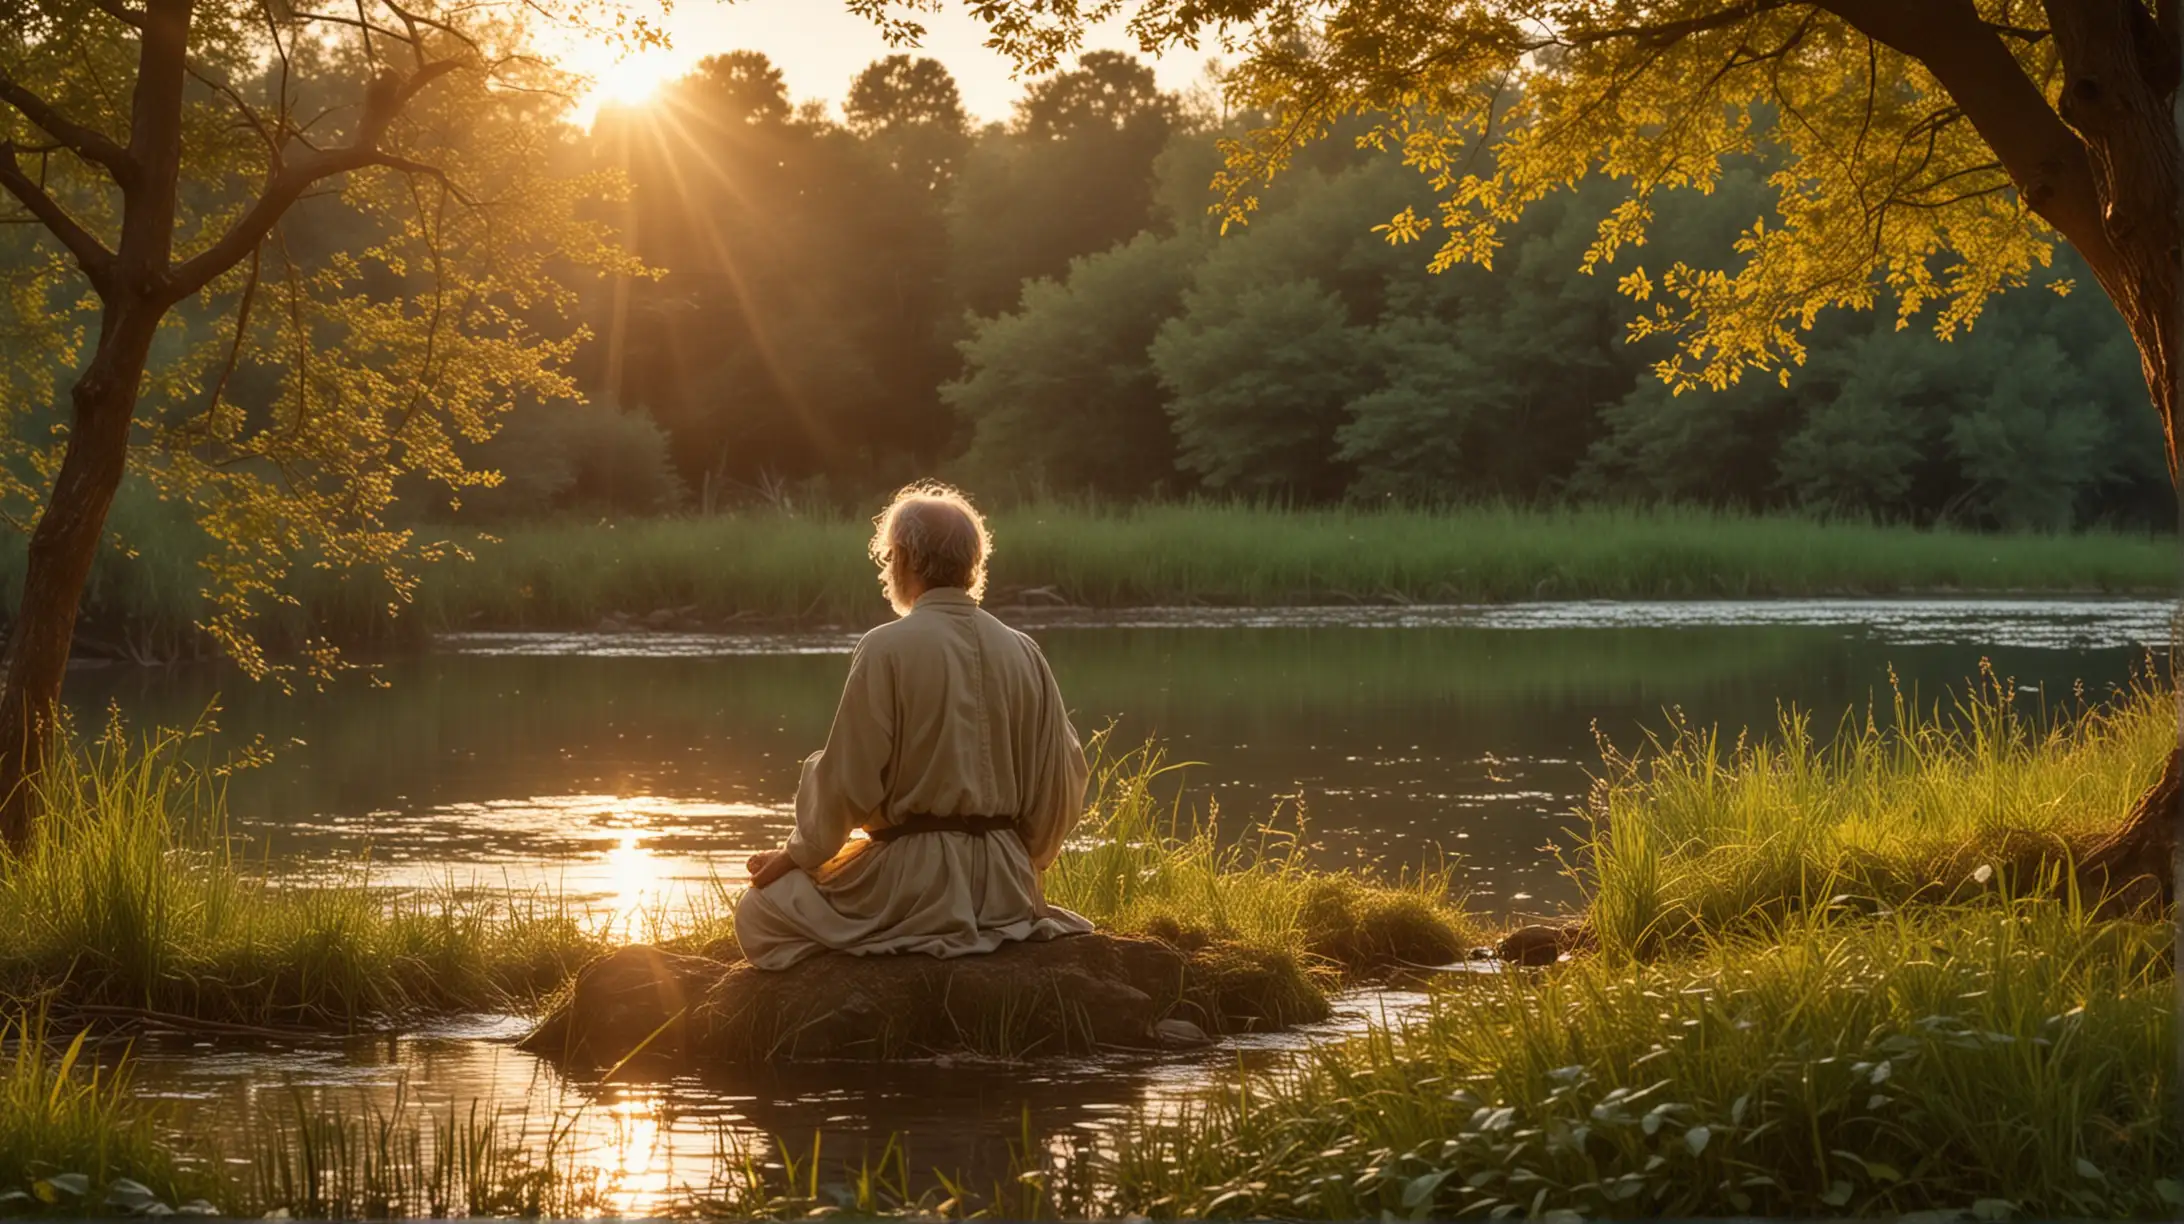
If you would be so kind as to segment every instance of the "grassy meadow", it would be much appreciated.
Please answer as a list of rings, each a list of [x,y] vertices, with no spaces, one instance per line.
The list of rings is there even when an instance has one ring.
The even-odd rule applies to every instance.
[[[2105,532],[2008,535],[1673,508],[1286,509],[1230,503],[1184,503],[1112,509],[1049,503],[998,510],[991,602],[1108,607],[1167,605],[1257,606],[1311,604],[2000,593],[2169,594],[2184,576],[2174,536]],[[493,537],[431,524],[416,529],[419,544],[460,547],[418,567],[414,602],[401,604],[381,577],[299,568],[286,585],[298,604],[268,611],[264,631],[277,643],[320,635],[348,643],[465,629],[590,628],[613,616],[708,625],[747,619],[863,625],[885,615],[863,546],[871,527],[857,517],[761,512],[508,527]],[[132,657],[169,657],[205,649],[192,626],[202,615],[201,539],[157,510],[125,504],[116,509],[116,537],[135,551],[105,550],[87,591],[81,641],[91,649]],[[20,556],[0,556],[0,606],[12,606],[20,585]]]

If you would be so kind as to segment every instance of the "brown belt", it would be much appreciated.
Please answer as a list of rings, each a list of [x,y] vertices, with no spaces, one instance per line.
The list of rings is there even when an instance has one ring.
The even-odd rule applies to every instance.
[[[892,825],[868,828],[866,832],[873,841],[884,843],[906,836],[935,833],[958,832],[981,836],[993,833],[1016,830],[1015,818],[992,816],[937,816],[925,814],[913,814]]]

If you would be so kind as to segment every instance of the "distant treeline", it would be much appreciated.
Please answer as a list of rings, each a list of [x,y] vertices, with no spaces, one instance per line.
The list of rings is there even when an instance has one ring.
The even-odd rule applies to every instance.
[[[2156,423],[2125,328],[2070,250],[2030,285],[1997,298],[1971,332],[1945,344],[1921,321],[1897,330],[1893,308],[1821,316],[1788,387],[1758,376],[1727,390],[1670,394],[1652,372],[1660,342],[1625,343],[1639,305],[1616,289],[1641,264],[1656,278],[1674,260],[1719,268],[1773,199],[1763,159],[1736,163],[1713,193],[1659,192],[1649,242],[1588,275],[1582,257],[1619,190],[1597,181],[1547,199],[1508,230],[1491,266],[1428,270],[1434,241],[1395,246],[1376,228],[1407,207],[1433,215],[1430,186],[1396,158],[1338,131],[1264,191],[1249,224],[1221,235],[1209,209],[1220,135],[1239,126],[1211,98],[1166,93],[1138,60],[1104,51],[1028,85],[1009,121],[974,128],[944,66],[893,55],[860,72],[839,105],[796,103],[763,55],[712,56],[643,105],[607,107],[585,131],[526,103],[542,152],[562,171],[613,182],[588,218],[620,232],[653,275],[567,278],[573,305],[507,304],[543,335],[588,331],[570,370],[585,399],[519,403],[496,436],[452,439],[470,465],[500,472],[497,488],[405,487],[407,514],[493,527],[532,520],[753,507],[851,511],[915,476],[948,475],[991,502],[1206,499],[1262,505],[1672,503],[1979,529],[2168,528],[2174,516]],[[371,246],[385,224],[330,192],[306,200],[282,228],[283,249],[308,262]],[[189,303],[160,338],[155,369],[228,342],[234,322],[206,303]],[[304,363],[241,363],[223,389],[245,411],[262,414]],[[33,402],[18,428],[44,438],[65,418],[55,385],[0,386]],[[60,258],[28,229],[0,232],[0,264]],[[181,520],[188,507],[164,502],[140,517]]]
[[[1638,305],[1615,290],[1634,266],[1720,265],[1772,198],[1764,163],[1737,165],[1713,194],[1660,193],[1650,242],[1591,275],[1581,257],[1619,190],[1592,182],[1532,209],[1486,268],[1428,271],[1429,245],[1391,245],[1374,227],[1409,205],[1430,214],[1430,188],[1394,156],[1334,138],[1269,188],[1249,226],[1219,237],[1207,211],[1222,119],[1207,104],[1160,91],[1147,67],[1104,51],[1027,89],[1010,121],[973,131],[942,65],[895,55],[852,82],[842,109],[792,104],[777,70],[753,52],[712,57],[646,105],[604,111],[588,137],[591,157],[629,176],[619,221],[659,278],[588,287],[587,317],[596,333],[581,374],[595,407],[532,413],[485,450],[510,473],[510,487],[473,499],[478,512],[520,515],[572,504],[627,510],[767,499],[843,501],[937,469],[994,496],[1061,494],[1127,499],[1209,493],[1301,501],[1660,500],[2011,528],[2166,524],[2174,520],[2157,432],[2126,330],[2069,250],[2036,286],[2007,294],[1953,343],[1882,311],[1825,315],[1807,338],[1811,357],[1786,388],[1762,376],[1725,391],[1672,395],[1650,371],[1664,351],[1624,340]]]

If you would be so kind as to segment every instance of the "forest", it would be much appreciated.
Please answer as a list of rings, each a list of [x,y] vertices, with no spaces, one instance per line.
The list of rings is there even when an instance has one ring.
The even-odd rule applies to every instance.
[[[973,125],[943,64],[902,54],[872,62],[834,102],[795,99],[764,55],[716,54],[639,105],[608,104],[584,127],[549,102],[502,95],[492,122],[452,130],[451,146],[521,139],[528,192],[555,180],[577,217],[642,264],[547,262],[565,302],[536,304],[522,320],[546,347],[504,411],[483,405],[445,440],[471,478],[437,478],[438,462],[407,463],[392,519],[476,524],[772,506],[848,510],[912,478],[941,475],[1001,503],[1060,498],[1108,505],[1206,497],[1295,506],[1673,504],[1978,530],[2167,529],[2174,517],[2159,441],[2130,335],[2069,248],[1946,342],[1924,318],[1901,328],[1891,309],[1821,314],[1795,376],[1674,394],[1653,372],[1662,341],[1632,341],[1630,282],[1679,260],[1718,267],[1740,234],[1769,218],[1773,171],[1761,157],[1734,162],[1711,192],[1661,191],[1649,243],[1588,271],[1584,254],[1624,188],[1595,179],[1529,208],[1491,262],[1434,270],[1428,243],[1394,241],[1388,221],[1434,200],[1430,183],[1359,129],[1313,145],[1226,234],[1212,207],[1222,139],[1252,121],[1223,111],[1214,74],[1188,95],[1163,91],[1142,61],[1105,50],[1028,84],[1008,121]],[[294,301],[307,303],[335,277],[425,292],[415,253],[364,276],[338,252],[368,248],[392,215],[346,192],[303,199],[280,230]],[[13,386],[18,470],[60,421],[58,312],[9,308]],[[152,418],[186,420],[227,343],[229,297],[183,304],[159,344],[176,375],[145,397]],[[295,377],[287,359],[233,360],[216,387],[245,416],[271,418]],[[22,227],[0,237],[0,280],[31,285],[56,253]],[[122,489],[120,525],[163,529],[141,473]],[[329,94],[361,68],[321,64]]]
[[[1052,495],[1126,501],[1206,495],[1293,503],[1677,502],[1983,528],[2165,525],[2173,507],[2131,337],[2066,246],[2032,289],[2004,296],[1951,342],[1881,311],[1824,315],[1805,340],[1810,358],[1785,387],[1769,376],[1675,396],[1653,373],[1657,342],[1625,339],[1637,307],[1617,286],[1638,267],[1715,260],[1770,207],[1769,166],[1747,158],[1710,192],[1662,192],[1650,244],[1588,273],[1583,254],[1621,189],[1593,181],[1529,210],[1488,268],[1431,269],[1425,248],[1389,240],[1386,221],[1433,198],[1428,183],[1393,152],[1354,138],[1323,141],[1266,192],[1249,224],[1223,233],[1209,209],[1221,135],[1243,122],[1208,99],[1163,92],[1138,60],[1106,51],[1029,86],[1009,121],[973,128],[941,63],[892,55],[859,74],[840,109],[794,100],[764,56],[742,51],[710,58],[645,106],[606,109],[580,143],[587,157],[628,177],[619,222],[652,274],[592,286],[583,313],[595,336],[577,363],[589,404],[515,417],[478,458],[509,481],[471,505],[483,517],[851,499],[935,470],[995,497]]]

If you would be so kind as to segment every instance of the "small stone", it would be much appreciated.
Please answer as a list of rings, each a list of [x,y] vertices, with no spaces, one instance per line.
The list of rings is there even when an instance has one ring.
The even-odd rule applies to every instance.
[[[1168,1018],[1156,1022],[1152,1027],[1152,1034],[1156,1043],[1163,1048],[1176,1049],[1200,1048],[1212,1044],[1212,1040],[1199,1025],[1187,1020],[1178,1018]]]
[[[1534,924],[1517,928],[1504,937],[1497,948],[1499,958],[1505,962],[1528,966],[1540,966],[1551,965],[1557,961],[1570,937],[1565,927]]]

